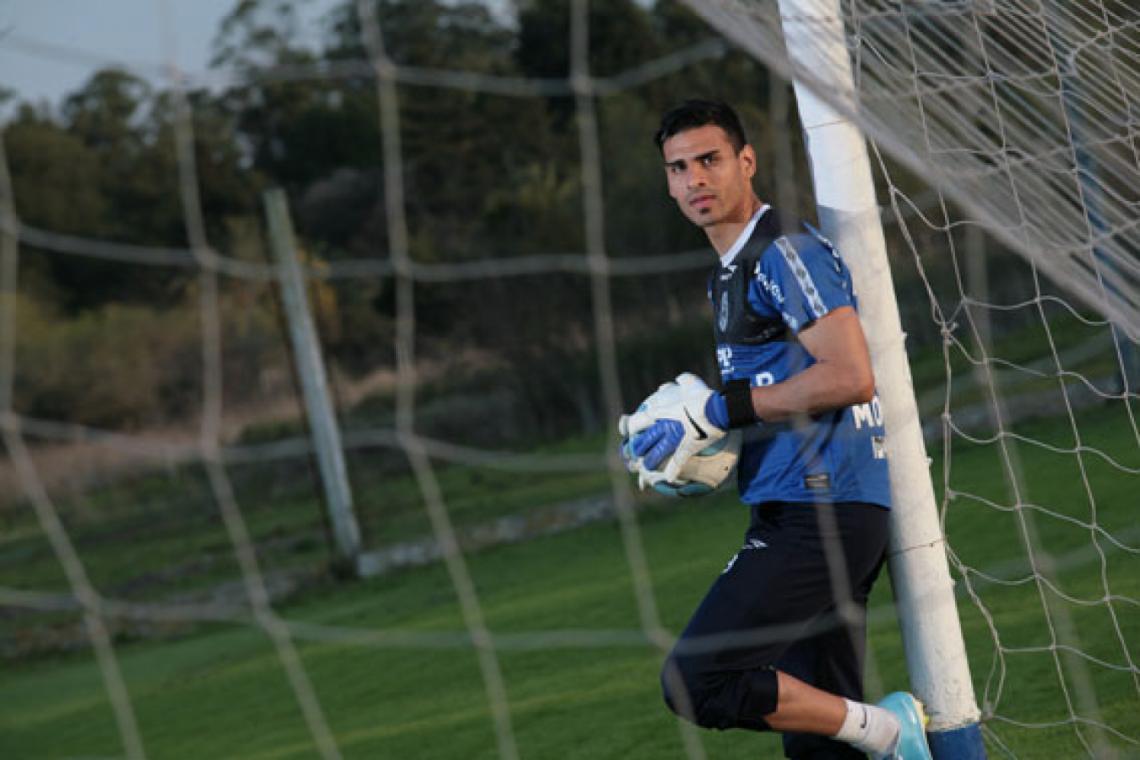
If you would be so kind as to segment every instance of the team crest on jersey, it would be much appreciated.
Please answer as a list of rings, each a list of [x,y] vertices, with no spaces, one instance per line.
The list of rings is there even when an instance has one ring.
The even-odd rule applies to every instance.
[[[718,327],[722,332],[726,330],[728,326],[729,314],[729,301],[727,291],[721,293],[721,295],[718,312]]]
[[[717,354],[718,364],[722,374],[726,376],[731,375],[734,369],[732,360],[733,356],[731,346],[725,345],[717,345]]]

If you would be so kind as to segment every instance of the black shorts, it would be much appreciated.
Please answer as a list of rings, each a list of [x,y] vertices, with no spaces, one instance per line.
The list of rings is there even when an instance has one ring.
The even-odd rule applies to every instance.
[[[781,670],[823,690],[854,700],[863,700],[862,670],[865,647],[865,612],[867,598],[884,560],[888,538],[889,509],[865,503],[823,504],[770,503],[751,507],[751,522],[743,545],[711,587],[681,635],[661,674],[666,701],[673,710],[705,727],[767,730],[763,716],[774,711],[778,700],[775,670]],[[784,742],[788,757],[865,757],[844,744],[816,736],[785,733]]]

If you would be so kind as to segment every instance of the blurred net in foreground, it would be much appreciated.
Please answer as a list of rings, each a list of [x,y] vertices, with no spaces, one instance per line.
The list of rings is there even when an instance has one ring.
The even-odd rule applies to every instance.
[[[475,61],[470,47],[415,46],[414,4],[344,5],[331,54],[319,60],[290,52],[271,66],[227,69],[237,84],[227,95],[259,170],[290,187],[310,267],[315,309],[336,368],[352,476],[368,547],[443,560],[461,608],[462,630],[314,625],[284,618],[275,601],[308,584],[327,558],[307,454],[281,330],[266,316],[276,274],[232,204],[218,193],[217,135],[234,126],[202,92],[177,87],[165,96],[162,138],[139,157],[173,186],[181,244],[160,244],[159,227],[133,242],[21,217],[21,195],[5,181],[2,188],[4,305],[0,381],[8,471],[38,519],[14,518],[4,561],[17,581],[1,591],[4,606],[46,615],[45,629],[81,614],[82,636],[95,650],[126,754],[140,756],[149,742],[121,669],[115,636],[180,634],[190,622],[225,621],[264,630],[317,752],[337,756],[338,735],[297,649],[313,639],[385,648],[474,649],[501,757],[521,755],[501,653],[536,648],[664,647],[668,643],[627,478],[605,469],[609,423],[628,396],[681,369],[711,368],[699,279],[710,258],[667,205],[648,137],[660,109],[684,90],[739,100],[768,82],[719,41],[680,35],[691,18],[664,2],[653,8],[668,45],[604,46],[609,29],[584,2],[546,5],[555,24],[534,23],[516,52],[523,59],[561,51],[561,61],[516,67],[507,56]],[[992,746],[1027,758],[1041,732],[1065,754],[1096,754],[1105,745],[1134,746],[1138,674],[1128,642],[1137,640],[1137,540],[1127,507],[1138,466],[1130,331],[1136,320],[1123,294],[1135,293],[1135,123],[1128,111],[1136,75],[1134,18],[1115,4],[1084,10],[951,3],[914,6],[851,4],[846,22],[860,85],[859,119],[879,147],[931,182],[934,189],[881,156],[889,229],[908,329],[916,339],[915,376],[929,413],[942,422],[944,518],[955,567],[974,604],[963,613]],[[164,316],[165,330],[189,333],[193,350],[172,353],[168,397],[189,398],[197,428],[164,433],[119,426],[84,414],[28,414],[17,378],[51,363],[21,337],[37,318],[20,312],[28,261],[94,259],[126,279],[137,271],[186,272],[182,297]],[[484,532],[520,515],[539,519],[485,544],[616,512],[637,628],[494,631],[465,558]],[[43,487],[44,442],[76,441],[114,452],[148,475],[67,493]],[[693,4],[723,35],[787,74],[777,22],[768,3]],[[792,142],[778,105],[742,103],[769,176],[786,183]],[[119,313],[86,326],[76,347],[121,367],[113,336],[145,330],[146,315]],[[235,416],[265,395],[283,406],[245,426]],[[701,757],[704,739],[685,731],[679,741],[689,757]],[[308,119],[328,132],[323,142],[290,131]],[[329,166],[293,166],[286,155],[329,156]],[[483,27],[457,28],[468,43]]]

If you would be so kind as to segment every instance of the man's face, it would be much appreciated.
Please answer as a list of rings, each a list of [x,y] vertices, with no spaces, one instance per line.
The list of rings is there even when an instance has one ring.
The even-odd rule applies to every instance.
[[[755,152],[747,144],[737,154],[724,130],[719,126],[707,125],[676,133],[664,142],[662,148],[670,196],[674,198],[682,212],[690,221],[705,228],[725,222],[747,221],[752,213],[752,193],[751,180],[756,168]]]

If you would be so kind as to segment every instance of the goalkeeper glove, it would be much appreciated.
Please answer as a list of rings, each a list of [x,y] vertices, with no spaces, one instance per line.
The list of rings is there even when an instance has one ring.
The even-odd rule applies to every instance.
[[[672,383],[667,383],[641,405],[633,415],[625,416],[619,421],[619,431],[630,440],[623,448],[628,448],[633,456],[626,459],[629,464],[635,456],[645,470],[657,470],[665,463],[663,474],[666,481],[677,482],[680,470],[690,457],[726,435],[728,427],[728,412],[724,396],[709,389],[701,379],[690,373],[683,373]],[[644,475],[639,478],[644,483]]]
[[[656,391],[641,402],[634,415],[624,414],[618,420],[618,430],[621,437],[620,451],[621,457],[628,471],[633,474],[639,474],[639,486],[642,490],[653,483],[647,479],[641,456],[635,453],[633,442],[641,432],[630,428],[635,415],[648,415],[651,410],[674,403],[678,397],[679,387],[675,381],[669,381],[660,385]],[[638,417],[640,425],[644,417]]]

